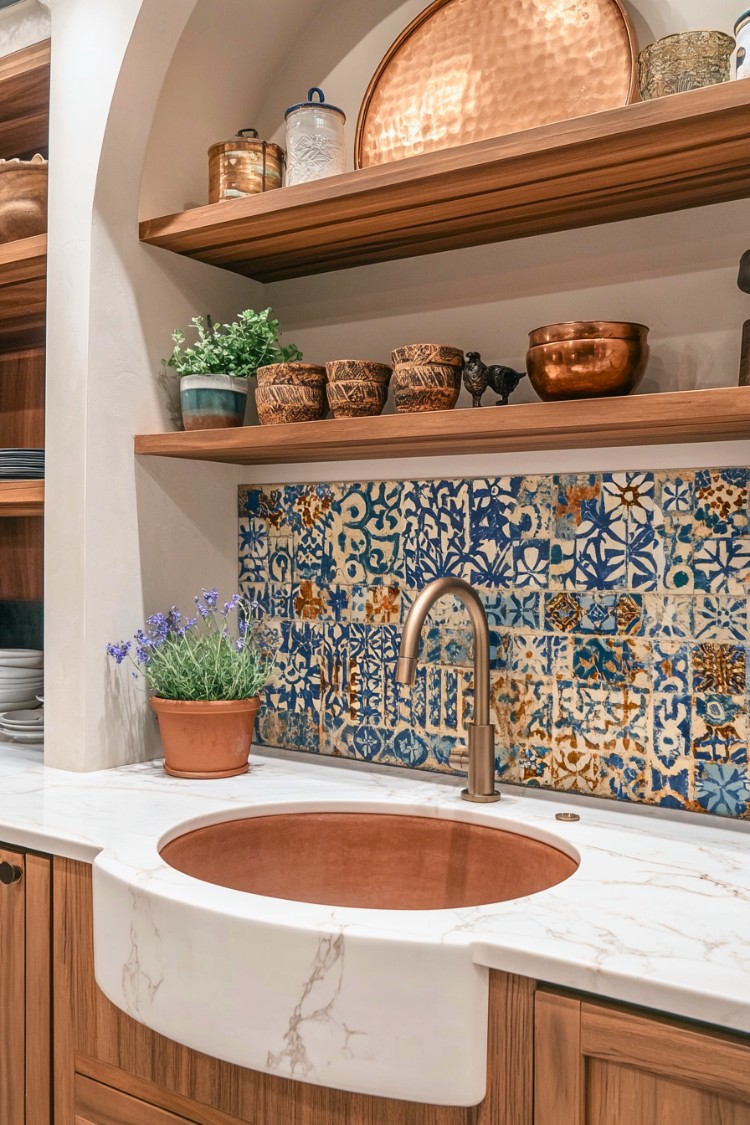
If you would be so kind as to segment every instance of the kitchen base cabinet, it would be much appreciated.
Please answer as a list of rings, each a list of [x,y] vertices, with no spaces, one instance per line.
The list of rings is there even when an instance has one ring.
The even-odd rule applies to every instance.
[[[68,860],[54,859],[55,968],[55,1125],[173,1125],[184,1122],[202,1125],[533,1125],[533,1015],[535,986],[532,981],[502,973],[491,973],[488,1093],[482,1104],[474,1108],[438,1107],[348,1093],[262,1074],[202,1055],[154,1033],[113,1006],[95,985],[93,962],[93,922],[90,866]]]
[[[540,988],[536,995],[535,1048],[535,1125],[750,1125],[750,1037],[730,1036],[706,1028]]]
[[[50,924],[51,864],[46,857],[0,847],[0,1122],[4,1125],[51,1125],[51,1058],[50,1035],[51,1000],[51,939]]]

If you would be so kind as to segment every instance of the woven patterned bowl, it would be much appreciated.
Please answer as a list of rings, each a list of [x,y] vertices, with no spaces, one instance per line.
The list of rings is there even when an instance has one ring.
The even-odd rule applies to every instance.
[[[453,388],[460,391],[461,368],[444,364],[428,364],[417,366],[406,364],[398,364],[394,370],[393,385],[396,392],[411,386],[420,387]]]
[[[335,418],[373,416],[381,414],[387,398],[387,384],[376,382],[367,382],[360,380],[341,380],[328,384],[327,391],[329,405]]]
[[[333,383],[341,381],[351,381],[378,382],[387,387],[392,373],[391,367],[379,362],[354,359],[344,359],[327,363],[326,367],[329,383]]]
[[[641,97],[647,100],[730,81],[731,75],[731,56],[736,44],[734,38],[720,31],[700,30],[671,35],[657,41],[642,50],[638,57],[638,72]]]
[[[264,425],[270,425],[310,421],[322,418],[325,411],[325,396],[323,387],[318,388],[299,385],[275,385],[263,387],[257,387],[255,393],[256,404],[260,423]]]
[[[464,367],[464,354],[462,350],[451,346],[431,344],[414,344],[395,349],[392,353],[392,360],[394,367],[398,365],[410,365],[417,366],[438,364],[456,367]]]
[[[6,161],[0,160],[0,243],[18,240],[44,233],[47,229],[48,163],[39,156],[30,161],[14,160]]]
[[[275,385],[302,385],[319,388],[324,387],[326,380],[326,370],[324,366],[297,362],[289,362],[270,365],[259,368],[256,373],[258,386],[263,387]]]
[[[455,407],[459,394],[459,388],[454,386],[434,387],[427,387],[410,385],[395,391],[396,413],[411,413],[450,410]]]

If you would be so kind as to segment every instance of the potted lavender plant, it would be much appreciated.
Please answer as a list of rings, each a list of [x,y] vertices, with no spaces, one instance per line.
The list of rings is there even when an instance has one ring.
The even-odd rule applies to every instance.
[[[196,617],[184,618],[177,608],[148,617],[145,628],[137,631],[132,641],[107,645],[107,651],[118,665],[127,660],[135,666],[134,676],[143,675],[151,695],[151,705],[157,716],[165,757],[165,771],[172,776],[204,779],[229,777],[246,772],[257,712],[260,705],[259,693],[269,681],[273,666],[273,656],[259,646],[248,622],[249,607],[237,593],[221,606],[216,588],[195,597]]]

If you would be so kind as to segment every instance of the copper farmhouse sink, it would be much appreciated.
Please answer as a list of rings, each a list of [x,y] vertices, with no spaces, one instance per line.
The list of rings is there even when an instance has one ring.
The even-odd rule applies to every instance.
[[[259,895],[331,906],[400,910],[434,910],[483,905],[527,896],[559,884],[574,873],[578,864],[561,851],[545,843],[510,832],[462,822],[409,815],[313,812],[258,816],[219,823],[183,834],[164,846],[160,854],[168,865],[199,880]]]

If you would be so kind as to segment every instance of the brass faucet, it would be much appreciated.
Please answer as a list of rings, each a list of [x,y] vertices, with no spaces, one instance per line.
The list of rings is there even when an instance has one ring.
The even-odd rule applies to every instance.
[[[494,786],[495,770],[494,726],[489,720],[490,674],[490,647],[488,622],[481,600],[471,585],[462,579],[446,577],[432,582],[421,591],[407,615],[402,636],[396,673],[396,682],[405,685],[413,685],[416,678],[420,637],[425,620],[435,602],[444,595],[453,595],[461,600],[469,613],[473,628],[474,662],[474,722],[467,724],[468,738],[468,788],[461,792],[462,799],[477,803],[490,803],[501,799]]]

